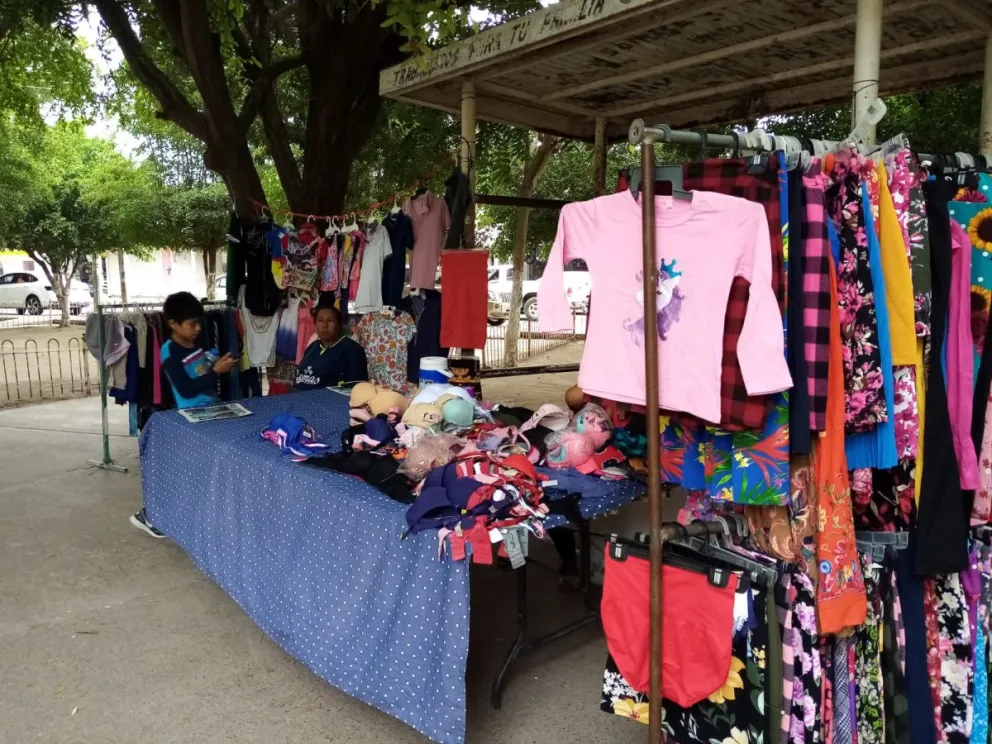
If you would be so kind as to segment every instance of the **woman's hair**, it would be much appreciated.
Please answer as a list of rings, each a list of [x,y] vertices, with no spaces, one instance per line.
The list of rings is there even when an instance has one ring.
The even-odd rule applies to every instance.
[[[331,297],[325,300],[323,295],[314,309],[314,318],[322,311],[330,311],[335,317],[336,322],[340,325],[342,322],[342,318],[340,310],[334,305],[334,301]]]

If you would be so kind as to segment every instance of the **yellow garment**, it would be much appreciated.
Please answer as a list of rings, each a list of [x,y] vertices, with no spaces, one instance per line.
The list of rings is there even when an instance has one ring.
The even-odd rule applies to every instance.
[[[918,451],[916,463],[916,478],[915,501],[919,504],[920,489],[918,485],[922,479],[924,456],[925,405],[926,395],[926,384],[924,370],[924,338],[917,338],[916,369],[916,390],[919,422],[918,429]]]
[[[916,364],[915,306],[910,267],[902,231],[892,200],[884,165],[878,162],[876,169],[879,185],[879,231],[882,265],[885,283],[893,366],[912,366]]]

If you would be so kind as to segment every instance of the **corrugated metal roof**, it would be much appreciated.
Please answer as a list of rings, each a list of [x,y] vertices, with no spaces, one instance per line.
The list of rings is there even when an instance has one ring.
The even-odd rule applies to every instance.
[[[595,117],[606,117],[610,138],[625,137],[630,120],[637,117],[683,129],[852,100],[856,0],[565,0],[560,3],[382,72],[380,94],[458,113],[463,79],[476,82],[477,117],[578,138],[592,139]],[[883,95],[974,79],[982,75],[986,37],[992,27],[992,0],[885,0],[879,93]]]

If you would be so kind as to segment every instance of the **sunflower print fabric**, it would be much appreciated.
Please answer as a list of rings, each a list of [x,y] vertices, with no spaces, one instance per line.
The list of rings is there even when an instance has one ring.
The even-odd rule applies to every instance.
[[[976,352],[979,356],[983,352],[984,339],[992,304],[992,206],[986,202],[974,201],[978,198],[992,196],[992,177],[987,174],[980,174],[976,191],[972,193],[963,193],[959,195],[967,201],[955,200],[949,204],[949,214],[952,221],[956,221],[968,234],[972,246],[971,263],[971,298],[973,339]]]

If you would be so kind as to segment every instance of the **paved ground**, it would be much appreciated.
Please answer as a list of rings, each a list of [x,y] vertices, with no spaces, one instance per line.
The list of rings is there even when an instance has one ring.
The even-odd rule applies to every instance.
[[[123,409],[112,408],[112,455],[131,469],[126,475],[86,468],[86,459],[100,454],[98,401],[91,398],[0,411],[0,447],[4,476],[0,485],[0,712],[4,744],[43,742],[47,744],[176,744],[328,742],[355,744],[412,743],[425,740],[402,724],[328,686],[272,644],[219,588],[206,579],[172,542],[151,540],[128,525],[126,516],[141,504],[136,441],[127,437]],[[472,643],[467,677],[469,744],[534,744],[554,741],[641,744],[647,731],[640,726],[597,711],[605,643],[596,627],[558,643],[525,663],[508,688],[502,712],[489,708],[489,683],[510,641],[515,616],[513,575],[494,570],[473,570]],[[553,572],[536,568],[531,588],[537,630],[571,617],[580,607],[575,595],[559,588]],[[522,378],[491,382],[489,389],[510,401],[531,404],[559,397],[575,376],[556,379]]]

